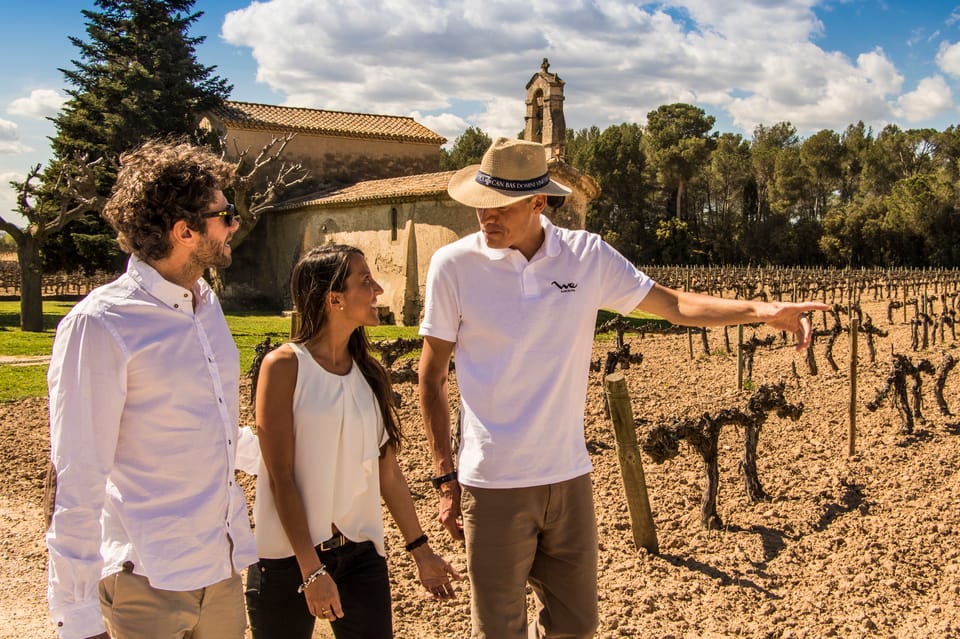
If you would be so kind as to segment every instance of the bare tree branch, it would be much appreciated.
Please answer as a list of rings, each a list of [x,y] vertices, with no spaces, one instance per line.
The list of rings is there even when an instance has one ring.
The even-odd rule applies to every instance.
[[[67,224],[87,212],[93,211],[100,213],[107,199],[98,193],[96,187],[96,174],[93,168],[102,162],[102,157],[92,161],[88,161],[88,156],[79,154],[74,156],[73,160],[62,168],[58,177],[58,188],[54,191],[60,195],[57,215],[52,219],[46,222],[44,230],[45,234],[58,232]]]
[[[9,182],[17,194],[17,212],[27,219],[27,226],[20,228],[0,215],[0,228],[11,235],[18,244],[26,234],[42,241],[46,236],[62,229],[65,225],[89,211],[101,211],[106,199],[97,193],[94,167],[100,163],[102,158],[89,162],[86,155],[75,155],[72,161],[63,163],[51,191],[58,196],[57,206],[52,208],[34,183],[40,176],[41,167],[39,163],[29,170],[24,180]]]
[[[41,165],[34,166],[22,182],[12,181],[11,185],[17,190],[17,211],[26,218],[28,224],[22,229],[0,217],[0,228],[9,233],[16,242],[21,281],[20,320],[22,330],[38,332],[43,330],[42,298],[42,270],[41,249],[51,233],[61,230],[66,224],[89,211],[100,211],[106,199],[97,193],[95,167],[101,160],[88,161],[87,156],[76,155],[70,160],[61,164],[55,182],[49,190],[42,190],[33,184],[40,176]],[[47,197],[56,201],[47,202]]]
[[[279,200],[283,193],[292,186],[302,183],[310,177],[309,171],[300,163],[289,163],[279,161],[288,143],[295,137],[297,133],[288,133],[282,136],[274,136],[261,149],[255,159],[249,161],[249,148],[240,149],[234,140],[235,162],[237,177],[234,184],[235,204],[243,223],[230,244],[235,247],[245,239],[256,225],[261,214]],[[281,162],[275,174],[264,178],[265,172],[276,162]],[[220,141],[224,154],[228,147],[226,137],[222,137]],[[263,184],[262,190],[254,191],[258,184]]]

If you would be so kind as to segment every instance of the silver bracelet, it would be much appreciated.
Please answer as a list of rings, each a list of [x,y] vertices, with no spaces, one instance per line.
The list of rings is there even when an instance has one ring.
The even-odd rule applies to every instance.
[[[298,588],[297,592],[301,594],[313,583],[320,577],[327,574],[326,567],[321,563],[319,568],[312,573]]]

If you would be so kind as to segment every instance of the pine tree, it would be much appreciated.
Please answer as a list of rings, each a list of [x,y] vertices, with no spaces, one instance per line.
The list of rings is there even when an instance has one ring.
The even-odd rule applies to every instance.
[[[79,58],[71,61],[73,69],[60,69],[71,87],[67,92],[70,98],[53,121],[57,130],[52,142],[54,158],[43,175],[46,187],[50,188],[63,163],[81,153],[90,160],[102,158],[97,175],[97,191],[106,197],[115,179],[115,163],[121,153],[152,137],[194,134],[196,115],[223,102],[233,87],[224,79],[214,75],[215,67],[201,65],[196,60],[195,49],[205,38],[188,36],[188,29],[204,14],[191,11],[195,0],[95,0],[96,10],[81,10],[86,22],[87,39],[69,38],[79,52]],[[50,237],[44,250],[45,269],[116,268],[122,260],[111,229],[99,216],[89,215],[66,226],[61,233]]]
[[[491,137],[477,127],[470,127],[455,140],[449,152],[441,148],[440,171],[455,170],[474,164],[480,163],[483,155],[492,143]]]
[[[23,229],[0,217],[0,226],[17,244],[21,273],[21,329],[29,331],[42,331],[42,271],[60,268],[75,269],[116,268],[121,262],[113,231],[98,213],[115,180],[116,162],[121,153],[150,138],[194,133],[196,115],[223,102],[232,88],[225,80],[212,74],[215,68],[198,64],[194,49],[204,38],[187,36],[187,32],[203,13],[190,11],[195,0],[96,0],[97,11],[81,10],[86,20],[87,39],[70,38],[81,54],[70,70],[61,69],[70,85],[68,102],[53,120],[57,133],[52,139],[53,159],[44,171],[34,166],[25,181],[13,184],[18,194],[18,211],[29,221]]]

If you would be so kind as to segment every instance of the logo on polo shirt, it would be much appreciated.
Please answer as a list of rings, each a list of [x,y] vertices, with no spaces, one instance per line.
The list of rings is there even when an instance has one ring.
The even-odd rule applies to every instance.
[[[559,283],[555,281],[550,282],[559,289],[561,293],[566,293],[575,292],[577,285],[576,283],[572,282],[564,284]]]

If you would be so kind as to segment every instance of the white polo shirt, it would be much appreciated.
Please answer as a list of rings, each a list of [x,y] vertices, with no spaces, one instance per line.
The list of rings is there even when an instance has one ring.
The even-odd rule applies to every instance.
[[[546,240],[530,261],[514,249],[490,249],[480,231],[439,249],[432,258],[427,277],[425,313],[419,334],[455,343],[456,375],[464,411],[458,466],[459,480],[466,485],[487,488],[515,488],[550,484],[578,477],[592,470],[583,435],[583,415],[597,311],[602,307],[626,314],[635,308],[655,283],[595,234],[558,228],[541,215]]]

